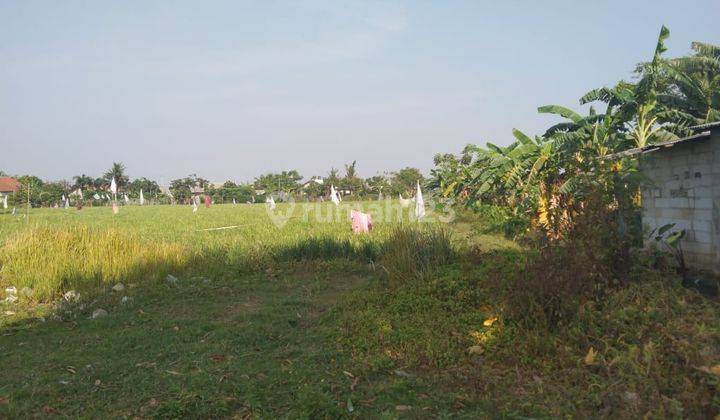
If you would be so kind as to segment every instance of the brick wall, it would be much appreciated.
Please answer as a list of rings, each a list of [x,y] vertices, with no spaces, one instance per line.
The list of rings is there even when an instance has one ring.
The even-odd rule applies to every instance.
[[[641,171],[648,179],[642,187],[643,226],[653,229],[669,223],[676,223],[676,229],[686,229],[686,236],[682,243],[687,263],[693,267],[720,272],[720,129],[715,129],[710,138],[697,140],[648,153],[641,157]]]

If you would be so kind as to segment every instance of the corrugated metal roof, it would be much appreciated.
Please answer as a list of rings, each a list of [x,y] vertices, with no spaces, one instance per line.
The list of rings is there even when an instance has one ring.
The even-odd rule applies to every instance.
[[[639,148],[629,149],[621,152],[606,156],[605,159],[616,159],[622,157],[653,152],[661,149],[673,147],[680,144],[706,139],[711,137],[711,131],[704,131],[704,132],[687,137],[665,142],[652,144]]]
[[[711,129],[720,127],[720,121],[716,121],[716,122],[707,123],[691,127],[691,129],[695,130],[695,131]]]

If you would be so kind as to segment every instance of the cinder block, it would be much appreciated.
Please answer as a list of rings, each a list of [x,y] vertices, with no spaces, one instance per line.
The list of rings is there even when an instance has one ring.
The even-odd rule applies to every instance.
[[[685,198],[679,197],[677,198],[671,198],[670,201],[670,207],[673,208],[689,208],[690,204],[688,198]]]
[[[682,185],[682,181],[680,180],[670,180],[665,182],[663,187],[668,190],[672,191],[674,190],[678,190]]]
[[[713,223],[709,221],[699,220],[693,220],[692,223],[692,228],[694,231],[712,233],[713,231]]]
[[[692,199],[693,203],[693,208],[698,209],[712,209],[713,207],[713,200],[710,198],[699,198],[695,197],[697,198]]]
[[[694,231],[695,241],[699,243],[708,244],[712,244],[712,234],[709,232],[698,231]]]
[[[693,197],[700,198],[712,198],[713,194],[713,189],[712,187],[704,186],[697,186],[693,188],[692,187],[693,193]]]
[[[693,216],[694,219],[697,220],[712,221],[713,219],[713,213],[711,209],[694,209]]]

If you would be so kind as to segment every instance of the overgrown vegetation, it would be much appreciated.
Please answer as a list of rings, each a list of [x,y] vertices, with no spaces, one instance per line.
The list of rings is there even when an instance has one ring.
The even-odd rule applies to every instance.
[[[21,289],[19,302],[5,301],[0,322],[4,375],[0,376],[0,414],[10,417],[47,415],[153,417],[445,417],[673,417],[712,418],[720,415],[720,314],[717,301],[682,287],[676,271],[637,249],[642,230],[637,221],[639,179],[636,160],[626,151],[687,133],[694,124],[718,121],[718,47],[694,43],[695,56],[672,59],[663,58],[668,30],[662,29],[651,61],[638,65],[638,81],[590,91],[580,103],[605,102],[605,112],[583,116],[556,104],[538,109],[567,119],[534,138],[514,130],[516,142],[508,146],[467,147],[461,157],[438,155],[432,181],[436,195],[462,207],[455,223],[443,226],[402,219],[377,223],[370,235],[352,235],[344,216],[315,224],[312,214],[289,214],[282,229],[271,223],[263,206],[214,206],[195,215],[182,207],[126,208],[117,216],[101,209],[31,211],[29,220],[7,215],[0,227],[0,285]],[[299,174],[290,172],[260,177],[268,190],[298,188]],[[346,167],[345,185],[332,170],[329,180],[351,190],[364,187],[352,164]],[[393,188],[411,188],[418,175],[410,168],[397,173]],[[374,193],[392,191],[382,177],[366,182]],[[78,300],[60,298],[69,290],[82,292]],[[334,207],[327,203],[311,211],[332,214]],[[188,177],[193,187],[206,186],[202,178]],[[189,195],[190,185],[179,183],[176,190]],[[307,187],[322,193],[319,181]],[[278,211],[294,211],[283,203]]]

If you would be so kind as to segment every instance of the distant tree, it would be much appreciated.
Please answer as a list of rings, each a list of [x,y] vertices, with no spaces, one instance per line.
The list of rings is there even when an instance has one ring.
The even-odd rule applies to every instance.
[[[391,185],[390,190],[393,195],[402,194],[406,196],[413,195],[416,185],[419,180],[422,184],[423,176],[417,168],[406,167],[393,174],[391,180]]]
[[[127,191],[130,192],[132,197],[138,197],[141,189],[144,196],[148,197],[157,195],[161,192],[158,183],[152,180],[143,177],[134,180],[127,185]]]
[[[389,193],[389,188],[390,184],[388,180],[385,176],[377,175],[366,179],[365,183],[370,193],[379,195],[381,193],[385,194]]]
[[[242,184],[239,185],[231,181],[226,181],[221,187],[217,188],[211,187],[208,192],[215,202],[230,203],[234,200],[239,203],[244,203],[249,201],[253,201],[254,189],[252,185]]]
[[[24,175],[16,178],[20,184],[20,188],[14,197],[14,204],[19,206],[26,205],[28,201],[28,196],[31,207],[40,207],[43,203],[44,182],[39,177],[30,175]]]
[[[110,183],[109,182],[106,178],[101,177],[93,180],[93,188],[94,190],[99,191],[105,190],[109,187]]]
[[[129,177],[125,173],[125,166],[121,163],[117,162],[113,162],[112,167],[104,174],[104,178],[107,180],[108,186],[113,178],[115,179],[118,190],[123,190],[129,181]]]
[[[270,193],[283,192],[290,193],[298,191],[300,187],[299,181],[303,178],[296,169],[289,171],[284,171],[278,174],[272,173],[262,175],[256,178],[253,184],[255,189],[264,190]]]
[[[209,181],[194,174],[190,174],[188,177],[172,180],[170,184],[170,190],[176,200],[181,201],[185,201],[193,195],[192,189],[197,188],[205,188],[209,186]]]
[[[84,191],[94,189],[94,179],[87,175],[83,174],[79,175],[73,177],[74,182],[73,186],[74,190],[79,188]]]
[[[340,179],[339,185],[341,190],[351,191],[351,195],[352,194],[360,196],[364,194],[364,183],[362,179],[357,176],[357,172],[356,168],[357,162],[353,161],[350,165],[345,165],[346,176],[341,180]]]

